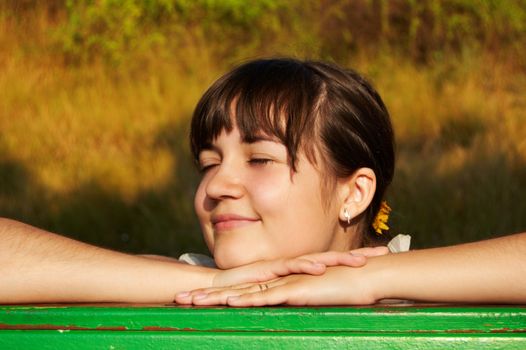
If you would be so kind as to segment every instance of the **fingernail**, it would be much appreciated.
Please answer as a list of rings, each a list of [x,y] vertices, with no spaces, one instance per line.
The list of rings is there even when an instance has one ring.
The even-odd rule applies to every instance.
[[[193,296],[194,301],[195,300],[198,300],[206,298],[209,295],[205,293],[200,293]]]
[[[190,292],[186,291],[185,292],[181,292],[177,294],[176,293],[176,297],[182,298],[186,297],[190,295]]]
[[[315,267],[325,267],[325,265],[321,263],[317,262],[316,262],[312,265]]]

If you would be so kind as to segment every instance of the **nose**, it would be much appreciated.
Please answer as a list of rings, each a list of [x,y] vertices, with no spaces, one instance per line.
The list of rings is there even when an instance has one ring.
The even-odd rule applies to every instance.
[[[212,169],[212,173],[206,185],[206,193],[209,198],[216,200],[227,199],[227,198],[234,199],[242,197],[244,192],[244,187],[242,183],[241,174],[233,167],[227,163],[223,162],[214,169]]]

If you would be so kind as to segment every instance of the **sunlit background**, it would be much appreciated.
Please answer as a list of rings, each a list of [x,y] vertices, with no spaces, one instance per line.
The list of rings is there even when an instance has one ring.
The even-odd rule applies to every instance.
[[[239,63],[255,57],[282,56],[328,60],[359,70],[375,84],[390,110],[397,135],[397,172],[387,198],[392,208],[391,226],[394,233],[411,233],[416,247],[450,244],[526,230],[526,2],[519,0],[428,0],[344,0],[340,1],[268,0],[52,0],[2,0],[0,6],[0,214],[91,243],[130,252],[175,255],[183,251],[205,251],[193,212],[192,197],[199,178],[189,157],[187,135],[192,110],[201,94],[215,79]]]

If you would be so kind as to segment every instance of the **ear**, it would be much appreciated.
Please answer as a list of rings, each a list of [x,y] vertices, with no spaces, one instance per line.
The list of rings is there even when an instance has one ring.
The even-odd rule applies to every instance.
[[[341,207],[339,213],[339,219],[346,223],[354,219],[366,210],[370,204],[374,196],[376,188],[376,177],[374,171],[369,168],[359,168],[349,177],[340,181],[338,186],[342,200]]]

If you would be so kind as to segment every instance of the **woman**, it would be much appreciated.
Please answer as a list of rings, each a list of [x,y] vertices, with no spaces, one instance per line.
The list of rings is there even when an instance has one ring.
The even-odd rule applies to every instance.
[[[277,59],[253,61],[239,67],[218,80],[205,94],[197,106],[192,122],[191,145],[203,175],[195,199],[195,207],[206,242],[220,270],[122,254],[93,247],[7,220],[0,222],[0,228],[6,247],[0,247],[1,283],[9,287],[0,292],[1,302],[119,301],[132,302],[168,302],[178,293],[176,302],[201,304],[260,305],[288,302],[294,304],[371,303],[383,298],[397,297],[414,299],[471,301],[472,291],[480,289],[480,283],[499,282],[498,287],[478,296],[494,302],[496,293],[510,302],[525,302],[523,266],[512,255],[526,246],[524,235],[467,246],[389,255],[370,259],[364,268],[365,258],[345,253],[350,250],[385,242],[382,225],[372,226],[381,207],[382,197],[392,177],[394,168],[393,135],[387,111],[376,91],[357,73],[324,63]],[[384,293],[378,287],[387,275],[400,277],[390,283],[422,294],[414,295],[396,290]],[[516,283],[501,294],[504,280],[495,272],[505,268]],[[503,248],[490,262],[482,253],[495,246]],[[467,294],[457,293],[460,280],[470,282]],[[384,248],[358,251],[370,256],[386,253]],[[458,266],[449,266],[443,256],[457,258]],[[405,267],[402,277],[391,272],[398,265]],[[293,275],[275,279],[279,276],[302,272],[321,276]],[[428,279],[430,274],[444,273],[444,279]],[[472,271],[486,263],[489,272]],[[452,290],[442,288],[438,281],[454,286]],[[519,248],[509,249],[509,242],[518,242]]]

